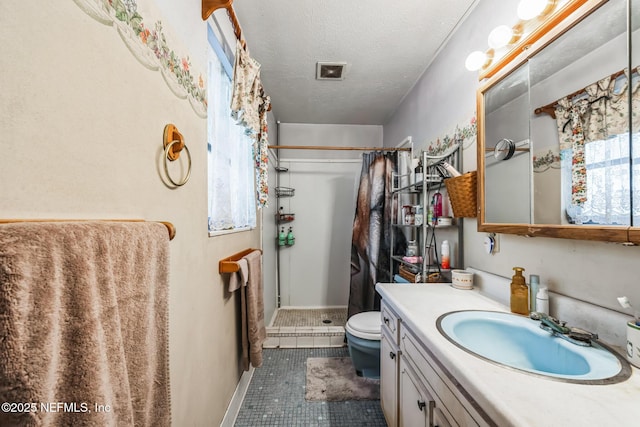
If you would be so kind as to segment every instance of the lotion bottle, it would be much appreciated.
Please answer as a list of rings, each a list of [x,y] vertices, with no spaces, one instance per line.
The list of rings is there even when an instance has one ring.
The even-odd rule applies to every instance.
[[[536,310],[540,313],[549,314],[549,308],[548,287],[541,286],[538,291],[536,297]]]
[[[511,312],[518,314],[527,315],[529,314],[529,291],[523,275],[524,268],[518,267],[514,267],[515,273],[512,278],[510,303]]]
[[[441,253],[442,258],[441,263],[441,267],[444,269],[450,269],[450,250],[449,243],[446,239],[442,242]]]

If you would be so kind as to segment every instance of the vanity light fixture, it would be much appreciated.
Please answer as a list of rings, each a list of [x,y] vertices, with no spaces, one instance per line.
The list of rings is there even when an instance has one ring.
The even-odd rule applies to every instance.
[[[556,0],[521,0],[518,5],[517,12],[517,16],[522,20],[530,20],[536,18],[540,16],[544,16],[548,14],[555,8],[556,4]]]
[[[517,25],[511,28],[506,25],[500,25],[492,30],[488,37],[488,43],[491,48],[495,49],[499,49],[514,43],[519,40],[519,39],[522,34],[522,25]]]
[[[489,48],[486,52],[478,51],[472,52],[467,58],[465,62],[466,69],[470,71],[481,71],[481,77],[487,77],[488,71],[491,66],[500,64],[505,57],[510,54],[509,47],[513,48],[518,42],[524,43],[523,37],[527,39],[535,29],[534,27],[541,24],[547,16],[571,3],[575,5],[571,8],[567,8],[568,13],[576,8],[581,4],[586,2],[586,0],[521,0],[518,4],[516,13],[519,20],[512,28],[506,25],[501,25],[493,29],[488,36],[488,42]],[[527,34],[525,37],[525,29]],[[483,72],[486,76],[482,76]]]
[[[490,48],[487,52],[477,51],[472,52],[467,58],[465,62],[465,66],[467,70],[472,71],[476,71],[487,67],[491,64],[494,54],[494,50]]]

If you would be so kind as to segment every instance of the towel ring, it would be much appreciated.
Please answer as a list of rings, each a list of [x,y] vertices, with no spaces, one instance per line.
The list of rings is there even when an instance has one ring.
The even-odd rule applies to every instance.
[[[165,127],[163,136],[164,154],[164,168],[167,178],[174,186],[179,187],[187,183],[190,178],[192,165],[190,153],[188,148],[184,142],[184,139],[182,135],[173,124],[167,124]],[[170,175],[168,168],[168,161],[175,161],[180,157],[180,153],[184,149],[187,155],[188,163],[186,176],[184,178],[181,182],[174,181]]]
[[[166,175],[170,182],[177,187],[183,186],[187,183],[190,178],[191,172],[191,158],[189,150],[187,146],[183,144],[183,148],[187,155],[188,163],[186,176],[184,178],[181,182],[174,181],[170,175],[168,168],[168,161],[175,161],[170,158],[171,149],[175,144],[181,142],[178,140],[174,140],[165,147],[164,154],[164,167]]]

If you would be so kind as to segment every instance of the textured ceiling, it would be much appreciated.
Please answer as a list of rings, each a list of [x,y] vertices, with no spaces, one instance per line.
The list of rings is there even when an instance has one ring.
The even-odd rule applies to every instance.
[[[271,97],[276,119],[284,123],[351,124],[365,124],[382,125],[387,121],[426,68],[442,44],[476,0],[405,0],[392,2],[380,0],[235,0],[233,6],[244,33],[251,55],[262,64],[261,75],[265,90]],[[314,79],[317,61],[343,61],[348,63],[344,80],[330,81]]]

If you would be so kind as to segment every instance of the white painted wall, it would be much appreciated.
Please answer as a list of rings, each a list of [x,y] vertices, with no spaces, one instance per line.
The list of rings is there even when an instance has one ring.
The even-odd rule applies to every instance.
[[[620,310],[615,297],[626,294],[637,306],[640,302],[640,287],[635,270],[640,248],[597,242],[543,238],[529,238],[507,235],[500,235],[500,254],[487,255],[483,250],[484,233],[478,233],[475,219],[465,219],[464,236],[465,265],[476,267],[506,277],[512,276],[512,266],[523,266],[526,270],[525,274],[539,274],[543,283],[548,285],[552,291],[616,310]],[[439,136],[450,133],[457,123],[464,124],[475,109],[476,90],[479,86],[476,73],[464,70],[464,60],[472,50],[485,50],[488,33],[499,24],[514,24],[515,20],[507,15],[515,12],[515,1],[511,10],[501,0],[484,0],[477,3],[476,7],[452,36],[447,44],[407,96],[395,115],[384,127],[384,146],[394,146],[407,135],[413,135],[417,144],[435,140]],[[472,146],[463,152],[464,170],[476,170],[476,146]]]
[[[279,173],[280,186],[295,188],[295,196],[278,200],[285,211],[296,213],[295,221],[285,225],[285,231],[292,225],[296,238],[295,246],[280,249],[281,306],[347,306],[349,290],[351,238],[358,178],[361,170],[361,151],[280,150],[281,166],[288,168],[288,172]],[[344,125],[280,124],[280,145],[299,145],[314,146],[319,145],[373,147],[382,147],[382,126]],[[265,254],[278,249],[275,243],[276,234],[269,232],[265,226],[263,238]]]
[[[139,218],[171,221],[177,227],[177,236],[171,243],[170,286],[170,369],[173,424],[177,426],[219,425],[240,377],[238,296],[227,293],[217,267],[218,260],[246,248],[260,246],[259,230],[209,238],[207,231],[206,121],[195,114],[187,100],[176,97],[168,88],[159,72],[149,70],[136,60],[113,27],[101,24],[87,15],[72,1],[58,2],[0,2],[0,66],[2,70],[2,89],[0,93],[0,121],[3,131],[0,146],[3,153],[0,170],[0,218]],[[193,71],[206,74],[205,61],[206,24],[200,18],[201,1],[176,2],[158,1],[157,8],[149,1],[139,0],[144,11],[160,10],[163,15],[151,17],[150,26],[161,18],[170,44],[180,56],[189,54]],[[166,123],[175,123],[184,137],[193,159],[192,179],[182,188],[170,189],[160,180],[159,163],[163,130]]]

